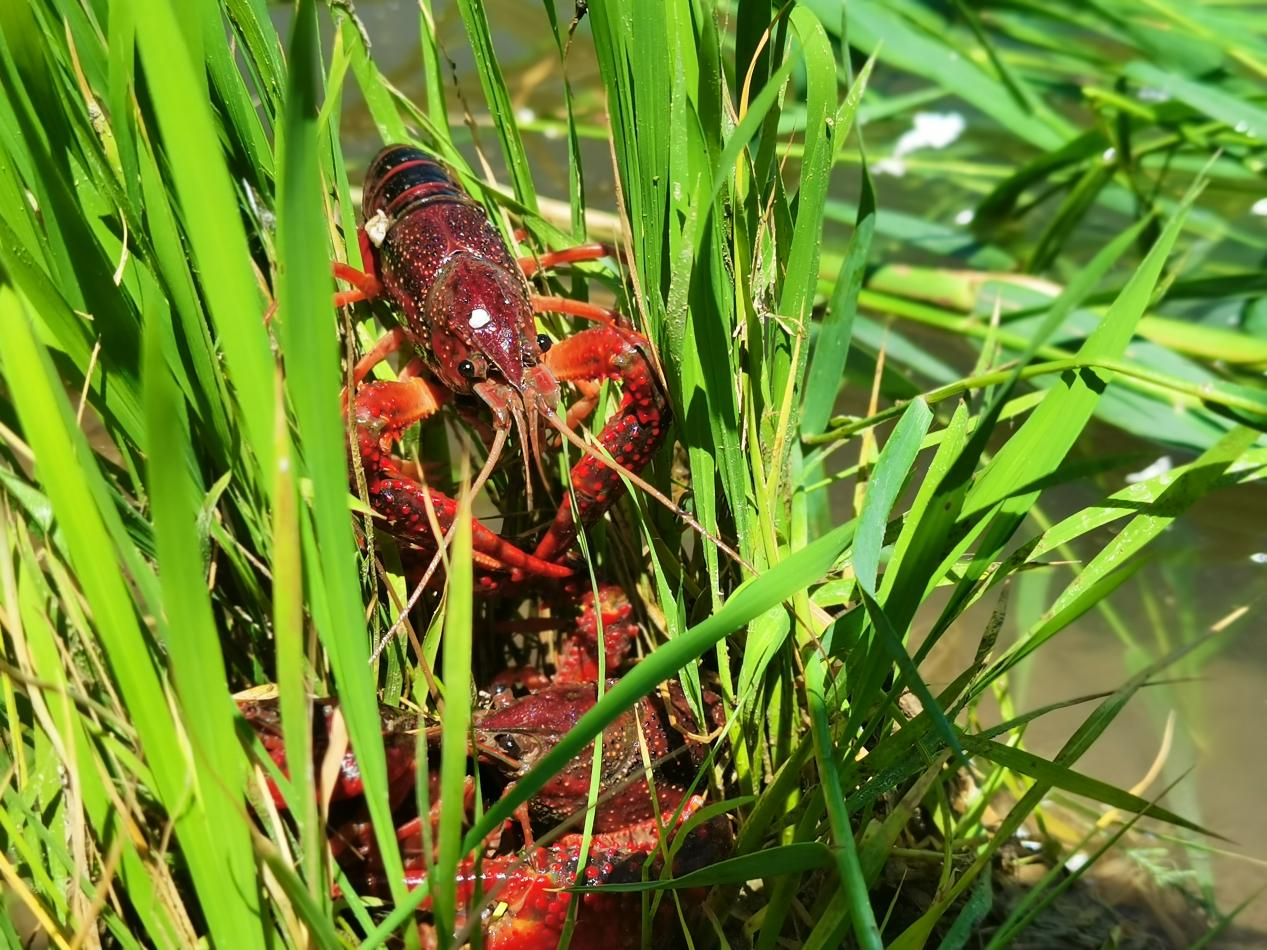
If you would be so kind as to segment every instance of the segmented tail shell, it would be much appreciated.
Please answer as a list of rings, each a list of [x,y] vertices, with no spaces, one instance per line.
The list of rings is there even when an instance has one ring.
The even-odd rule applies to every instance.
[[[362,208],[367,220],[382,211],[390,220],[398,220],[405,212],[423,205],[443,200],[472,203],[470,198],[444,166],[435,158],[412,145],[389,145],[380,151],[373,160],[366,175]]]

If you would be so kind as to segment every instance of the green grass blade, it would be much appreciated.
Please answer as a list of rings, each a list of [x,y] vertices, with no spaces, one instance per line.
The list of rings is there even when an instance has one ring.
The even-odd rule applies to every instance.
[[[0,315],[9,331],[3,366],[25,431],[38,458],[57,461],[40,465],[39,474],[60,522],[77,526],[66,536],[76,576],[92,609],[98,637],[151,766],[158,796],[175,821],[176,835],[202,901],[220,911],[209,916],[210,931],[223,941],[253,943],[260,939],[258,914],[252,912],[248,895],[255,887],[253,873],[249,880],[231,880],[224,874],[227,863],[220,846],[219,829],[213,829],[202,807],[189,807],[183,744],[173,721],[129,592],[115,560],[102,554],[116,550],[88,482],[99,479],[92,455],[78,430],[50,361],[34,339],[24,306],[12,289],[0,286]]]
[[[130,0],[137,22],[146,25],[137,31],[141,61],[150,77],[149,85],[171,172],[172,185],[178,198],[204,294],[224,352],[230,378],[253,453],[265,469],[271,469],[273,399],[270,349],[263,323],[264,304],[251,276],[249,248],[227,167],[217,159],[222,153],[210,108],[200,54],[196,59],[191,32],[181,26],[181,15],[169,0]]]
[[[1094,410],[1105,381],[1098,373],[1072,374],[1051,392],[1022,428],[995,457],[968,494],[964,508],[965,515],[981,511],[1000,500],[1024,484],[1038,480],[1049,474],[1064,456]],[[1160,277],[1161,270],[1183,226],[1186,211],[1200,192],[1200,185],[1189,190],[1179,211],[1171,220],[1143,263],[1119,296],[1099,327],[1077,352],[1081,358],[1116,358],[1122,355]]]
[[[313,609],[319,635],[330,660],[349,734],[364,780],[366,801],[393,895],[400,899],[404,895],[403,872],[388,805],[386,761],[359,588],[348,498],[348,474],[339,393],[338,335],[331,302],[332,291],[319,166],[318,94],[320,83],[315,6],[308,0],[299,4],[289,44],[290,73],[286,93],[280,161],[277,244],[279,256],[278,312],[276,318],[286,359],[286,387],[303,445],[305,466],[313,485],[312,521],[315,528],[317,558],[306,563],[308,590],[321,589],[325,609]]]

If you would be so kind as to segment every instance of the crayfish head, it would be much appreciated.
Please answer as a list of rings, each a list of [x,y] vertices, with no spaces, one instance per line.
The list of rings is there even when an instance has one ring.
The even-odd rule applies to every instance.
[[[541,359],[550,339],[537,333],[528,290],[521,274],[495,262],[471,253],[458,253],[449,260],[438,275],[428,298],[432,354],[437,374],[445,385],[457,393],[474,393],[491,408],[495,428],[505,433],[513,423],[519,434],[527,468],[529,456],[541,467],[539,413],[554,413],[560,396],[556,377]],[[525,476],[531,492],[531,480],[525,469]]]
[[[542,352],[527,287],[521,275],[496,262],[471,253],[457,253],[450,258],[437,275],[428,297],[426,310],[429,316],[430,346],[436,370],[442,381],[455,392],[472,393],[481,382],[502,383],[519,393],[536,380],[528,371],[541,366]]]

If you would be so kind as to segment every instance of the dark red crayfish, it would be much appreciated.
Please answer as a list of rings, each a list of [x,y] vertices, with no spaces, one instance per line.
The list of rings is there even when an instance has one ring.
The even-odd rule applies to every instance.
[[[481,927],[484,945],[492,950],[524,950],[557,946],[574,896],[563,888],[641,880],[644,873],[659,874],[670,837],[685,833],[685,843],[675,849],[673,869],[677,875],[724,858],[731,844],[726,819],[690,823],[704,799],[690,791],[707,749],[690,735],[697,725],[679,688],[674,687],[640,702],[604,731],[599,804],[586,862],[580,867],[582,834],[561,825],[579,816],[588,800],[592,749],[582,752],[526,806],[526,814],[491,837],[479,859],[467,859],[458,868],[459,928]],[[557,683],[519,699],[505,699],[477,716],[471,769],[479,769],[486,804],[557,742],[596,701],[596,684]],[[389,890],[363,797],[356,759],[346,752],[331,798],[328,832],[332,854],[359,892],[386,897]],[[416,731],[405,714],[384,707],[383,714],[398,838],[409,886],[420,884],[426,873],[422,826],[414,795]],[[635,894],[579,893],[572,947],[610,949],[639,946],[640,899]],[[283,773],[287,769],[275,702],[256,700],[239,703],[243,713]],[[316,700],[314,718],[314,756],[325,755],[336,705],[331,700]],[[649,791],[640,751],[643,740],[653,756],[655,795]],[[656,928],[675,926],[669,899],[656,920]],[[429,775],[438,775],[438,741],[428,735],[426,749],[437,758]],[[430,787],[433,829],[438,812],[437,786]],[[286,807],[278,790],[271,788],[278,805]]]
[[[386,334],[354,368],[354,412],[359,450],[371,503],[389,531],[412,547],[433,551],[438,543],[429,526],[428,500],[441,530],[447,532],[457,511],[452,498],[422,486],[391,452],[404,431],[450,401],[476,399],[492,412],[493,441],[477,489],[495,464],[513,424],[521,436],[529,485],[528,456],[541,458],[540,420],[565,434],[594,408],[597,383],[607,378],[620,382],[623,402],[598,435],[603,449],[625,470],[645,467],[666,437],[671,412],[646,338],[618,322],[616,313],[588,303],[534,294],[526,278],[541,269],[610,255],[607,245],[593,244],[521,259],[513,255],[484,212],[437,160],[411,145],[392,145],[382,150],[370,165],[365,182],[360,243],[365,271],[336,263],[335,275],[355,288],[336,295],[337,304],[386,297],[399,310],[400,325]],[[564,578],[572,572],[560,562],[575,537],[577,519],[588,524],[602,516],[625,491],[620,472],[591,448],[570,471],[577,512],[566,494],[550,526],[530,554],[477,523],[473,542],[484,587],[497,586],[499,578]],[[584,317],[598,324],[556,343],[536,328],[535,313],[558,312]],[[374,367],[402,347],[412,354],[395,381],[362,382]],[[582,394],[562,420],[558,415],[559,383],[577,384]]]

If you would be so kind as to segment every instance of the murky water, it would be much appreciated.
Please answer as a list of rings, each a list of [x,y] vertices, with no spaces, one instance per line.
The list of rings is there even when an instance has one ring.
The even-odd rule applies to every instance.
[[[1267,587],[1267,486],[1231,489],[1197,505],[1154,545],[1154,560],[1113,596],[1108,611],[1092,612],[1038,653],[1013,682],[1012,702],[1019,711],[1116,687],[1140,666],[1195,638],[1210,642],[1172,673],[1181,680],[1144,691],[1077,766],[1086,774],[1129,788],[1154,771],[1151,782],[1134,790],[1148,799],[1177,782],[1161,802],[1232,840],[1201,843],[1215,852],[1190,849],[1185,860],[1162,839],[1133,835],[1126,859],[1154,877],[1200,871],[1190,882],[1214,879],[1220,908],[1227,911],[1267,884],[1267,825],[1260,806],[1267,784],[1267,639],[1263,634]],[[542,7],[519,0],[490,0],[487,9],[519,118],[529,129],[537,119],[563,115],[562,75]],[[387,78],[416,101],[424,101],[415,6],[402,0],[362,0],[355,6],[372,40],[375,60]],[[437,25],[454,77],[446,93],[455,119],[467,112],[485,152],[495,164],[497,149],[459,15],[452,3],[435,0]],[[602,125],[601,85],[584,24],[571,45],[568,68],[580,121]],[[529,132],[525,137],[541,194],[567,199],[566,154],[563,141],[554,133]],[[949,680],[973,649],[993,603],[965,618],[925,667],[932,685]],[[345,97],[344,143],[350,162],[365,161],[381,145],[349,76]],[[583,158],[590,206],[614,210],[608,146],[603,140],[585,140]],[[1029,748],[1053,756],[1092,707],[1079,707],[1036,721],[1025,738]],[[1070,575],[1060,567],[1051,569],[1045,597],[1036,589],[1013,595],[1007,629],[1014,635],[1061,590]],[[1123,487],[1121,472],[1044,499],[1053,518]],[[923,214],[930,206],[929,190],[890,179],[881,181],[881,205]],[[948,186],[934,200],[947,224],[975,199]],[[884,155],[907,127],[891,123],[868,129],[868,147]],[[1124,449],[1120,432],[1093,428],[1090,441],[1117,453]],[[1242,922],[1267,931],[1267,899],[1242,914]],[[835,175],[848,200],[855,171],[842,165]],[[1111,534],[1105,530],[1078,553],[1089,557]],[[557,5],[564,28],[573,16],[572,3]],[[991,136],[989,130],[973,128],[971,116],[966,135]],[[880,69],[875,82],[903,82]],[[1239,609],[1245,615],[1221,627]]]

